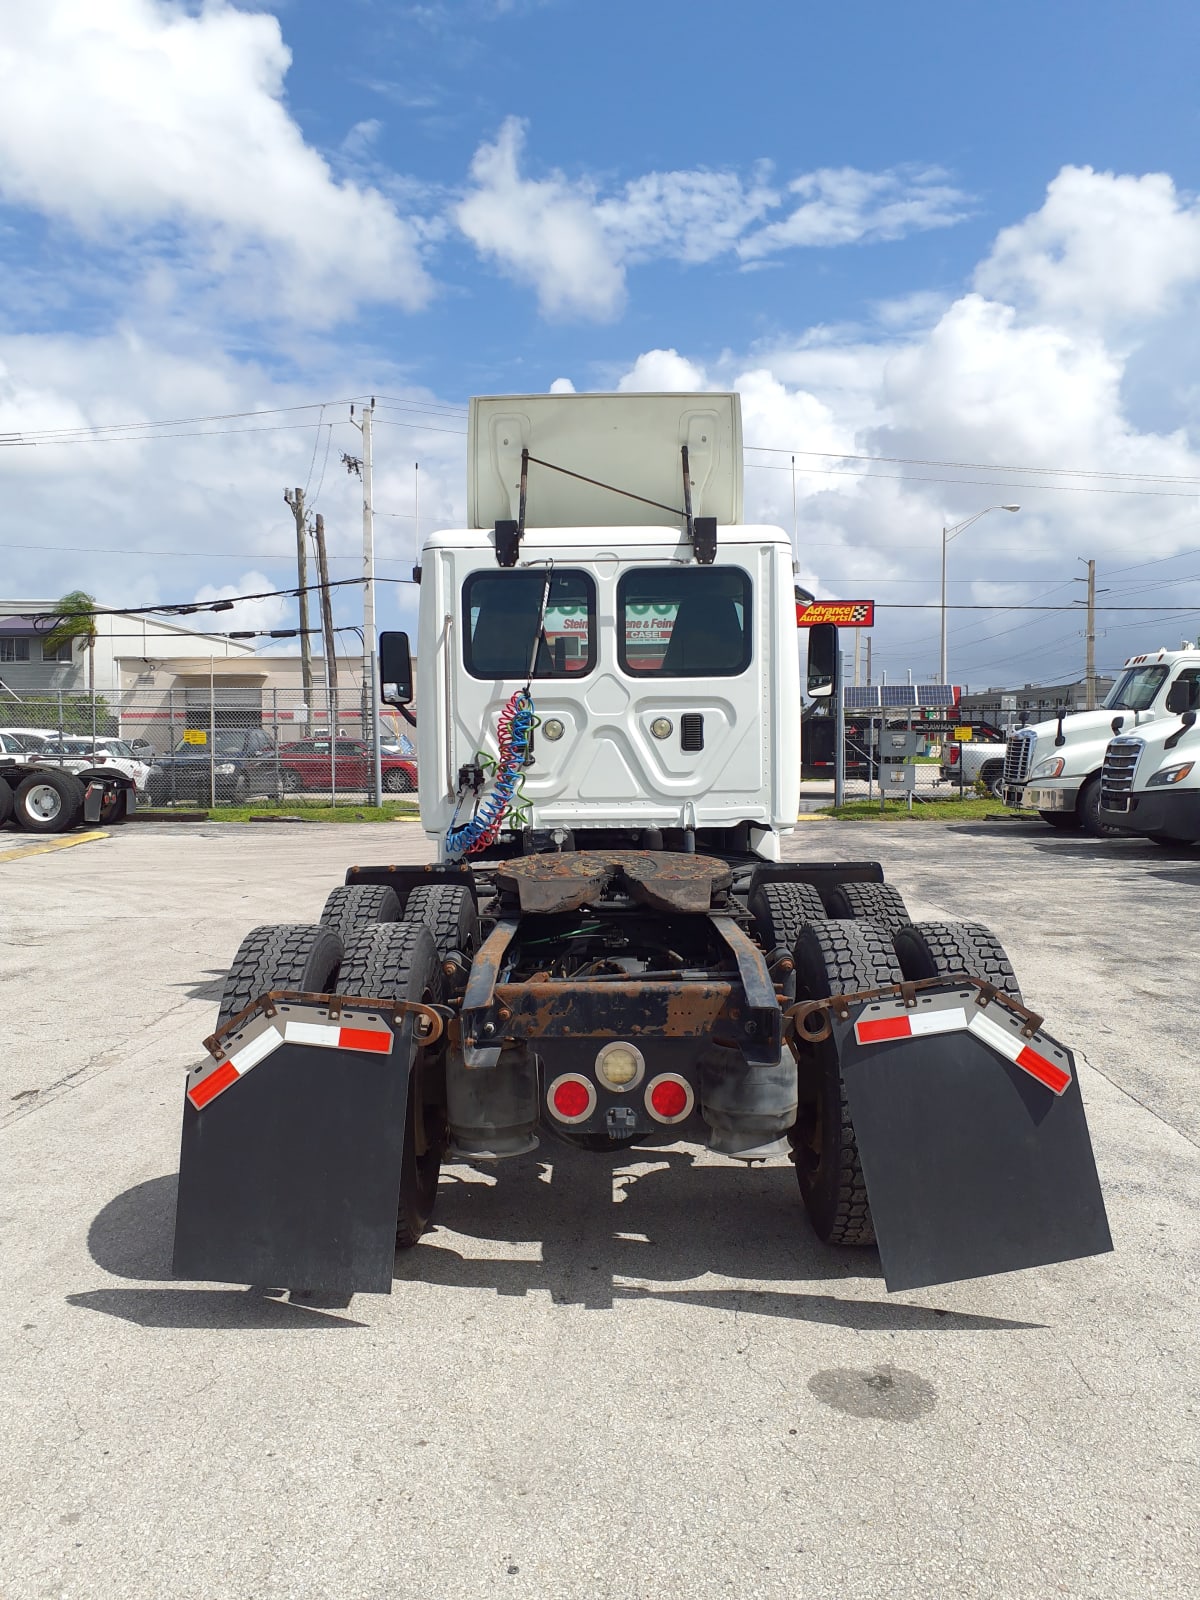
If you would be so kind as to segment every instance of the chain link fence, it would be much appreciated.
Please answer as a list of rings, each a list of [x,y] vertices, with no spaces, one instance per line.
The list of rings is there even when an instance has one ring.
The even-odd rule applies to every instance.
[[[961,724],[946,718],[924,718],[918,710],[910,715],[845,711],[845,801],[868,801],[917,805],[933,801],[991,795],[998,798],[1003,788],[1004,741],[997,731],[964,718]],[[834,776],[834,720],[832,715],[813,717],[806,717],[802,733],[805,797],[811,805],[817,798],[817,782],[822,786],[824,804],[832,797]]]
[[[142,805],[190,807],[261,805],[271,809],[370,803],[375,778],[370,705],[356,688],[338,693],[217,684],[92,694],[85,691],[51,691],[0,697],[0,733],[11,736],[2,742],[74,770],[90,762],[114,763],[131,770]],[[392,708],[381,709],[379,757],[382,795],[385,802],[416,793],[415,731]]]

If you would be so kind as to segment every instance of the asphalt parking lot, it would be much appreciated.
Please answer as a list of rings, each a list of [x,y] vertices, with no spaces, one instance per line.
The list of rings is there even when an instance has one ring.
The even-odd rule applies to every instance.
[[[0,863],[0,957],[6,1048],[0,1061],[0,1392],[4,1422],[0,1596],[263,1597],[548,1596],[1131,1597],[1194,1594],[1200,1422],[1197,1297],[1200,1106],[1195,1079],[1198,852],[1056,835],[1036,823],[850,824],[802,819],[789,853],[819,859],[879,858],[916,916],[981,918],[999,933],[1049,1030],[1075,1047],[1116,1249],[1104,1258],[888,1297],[873,1252],[827,1251],[810,1234],[787,1163],[749,1170],[685,1145],[610,1162],[552,1145],[493,1174],[446,1167],[435,1230],[398,1264],[394,1294],[339,1306],[172,1280],[169,1261],[183,1076],[211,1027],[224,966],[252,924],[312,920],[348,863],[429,858],[416,825],[130,826],[84,846]]]

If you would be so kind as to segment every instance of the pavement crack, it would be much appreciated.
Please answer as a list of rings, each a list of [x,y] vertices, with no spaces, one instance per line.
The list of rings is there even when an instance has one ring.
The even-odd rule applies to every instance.
[[[1174,1124],[1153,1107],[1115,1079],[1101,1067],[1091,1061],[1086,1052],[1077,1047],[1073,1047],[1073,1053],[1120,1093],[1131,1100],[1147,1112],[1163,1125],[1181,1137],[1194,1148],[1200,1149],[1200,1142],[1183,1129]]]

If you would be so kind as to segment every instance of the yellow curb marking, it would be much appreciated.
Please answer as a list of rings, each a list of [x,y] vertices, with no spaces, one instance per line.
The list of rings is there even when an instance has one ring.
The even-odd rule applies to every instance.
[[[88,842],[106,839],[110,836],[102,830],[73,834],[45,842],[0,853],[0,862],[13,861],[68,848]]]

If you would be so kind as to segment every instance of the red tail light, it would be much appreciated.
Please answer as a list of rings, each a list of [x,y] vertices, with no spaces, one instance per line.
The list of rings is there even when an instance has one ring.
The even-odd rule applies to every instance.
[[[671,1124],[684,1120],[692,1111],[694,1104],[694,1093],[686,1080],[674,1074],[664,1074],[655,1078],[648,1086],[645,1095],[646,1108],[652,1117],[659,1122]]]
[[[565,1123],[578,1123],[591,1116],[596,1104],[596,1089],[588,1080],[576,1074],[559,1076],[550,1086],[547,1093],[547,1102],[550,1110],[557,1119]]]
[[[961,751],[959,745],[952,745],[949,750],[948,763],[951,765],[957,764],[960,758]]]

